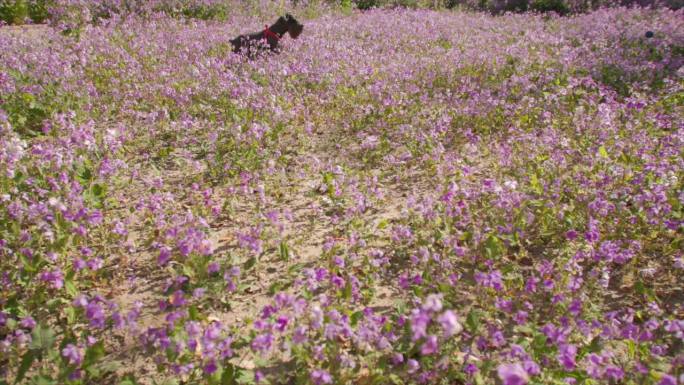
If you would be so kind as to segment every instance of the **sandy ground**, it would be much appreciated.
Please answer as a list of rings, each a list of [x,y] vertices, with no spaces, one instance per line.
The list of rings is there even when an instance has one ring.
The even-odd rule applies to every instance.
[[[285,233],[290,250],[290,260],[282,261],[277,252],[268,252],[259,260],[258,265],[242,282],[246,288],[235,293],[230,299],[231,310],[214,312],[211,316],[239,329],[247,328],[245,320],[254,319],[266,304],[270,303],[272,295],[269,289],[276,282],[288,287],[304,267],[314,266],[322,254],[324,241],[330,237],[345,243],[350,233],[344,226],[331,226],[325,217],[325,197],[315,191],[320,182],[320,173],[309,169],[305,175],[298,174],[315,158],[322,164],[338,164],[357,169],[365,166],[350,155],[348,148],[337,146],[336,132],[321,130],[312,136],[309,144],[293,158],[284,180],[289,186],[283,189],[278,205],[270,206],[271,209],[290,209],[293,218]],[[165,313],[158,311],[158,302],[165,298],[159,289],[171,273],[157,266],[156,257],[141,247],[117,263],[117,274],[123,283],[107,289],[107,297],[120,305],[122,309],[130,308],[137,300],[145,305],[139,321],[142,328],[153,327],[163,324]],[[234,213],[230,217],[212,224],[211,236],[216,253],[226,254],[238,247],[236,233],[257,222],[256,218],[260,213],[252,199],[241,197],[234,202]],[[123,336],[122,343],[111,341],[110,354],[105,361],[119,361],[122,369],[117,374],[134,373],[141,384],[150,384],[159,377],[152,359],[139,353],[139,344],[134,336]],[[364,220],[375,225],[383,221],[390,224],[401,216],[401,208],[405,206],[408,188],[398,183],[382,183],[385,196],[382,203],[364,214]],[[7,37],[14,38],[39,39],[51,30],[47,25],[0,26],[0,39]],[[401,297],[390,285],[384,286],[375,286],[376,294],[369,306],[378,309],[388,309]],[[388,243],[390,225],[374,234],[373,245],[380,248]],[[167,182],[177,179],[177,185],[182,187],[185,176],[180,170],[164,170]],[[244,367],[253,367],[252,356],[234,358]],[[130,242],[137,245],[136,234],[132,232]],[[44,38],[40,43],[49,44]],[[287,291],[295,293],[291,287]],[[411,187],[416,188],[420,183]]]
[[[31,25],[9,26],[0,26],[0,37],[5,36],[33,38],[39,37],[44,34],[49,30],[48,26],[44,24],[37,25]]]

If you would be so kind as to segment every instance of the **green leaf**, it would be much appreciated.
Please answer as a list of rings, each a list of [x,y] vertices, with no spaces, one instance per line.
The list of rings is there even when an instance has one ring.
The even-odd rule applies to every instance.
[[[78,290],[73,280],[67,277],[64,282],[64,286],[67,293],[72,298],[77,296],[78,294]]]
[[[233,365],[231,364],[226,364],[226,365],[223,369],[223,371],[221,377],[221,385],[235,385],[235,369]]]
[[[628,357],[631,359],[634,359],[636,351],[636,344],[631,340],[627,340],[628,353]]]
[[[289,261],[289,249],[287,245],[283,240],[280,244],[280,254],[281,260],[285,261]]]
[[[35,377],[32,379],[31,384],[36,385],[54,385],[58,383],[57,381],[45,376],[40,375],[42,376]]]
[[[599,151],[598,151],[600,156],[604,158],[609,158],[609,157],[608,153],[606,149],[603,145],[599,147]]]
[[[351,282],[347,282],[344,289],[343,294],[343,298],[349,300],[352,298],[352,287]]]
[[[134,380],[126,379],[122,381],[117,385],[137,385],[137,384]]]
[[[77,177],[78,179],[84,187],[92,180],[93,176],[92,170],[86,166],[83,166],[81,170],[79,170]]]
[[[355,326],[357,325],[359,320],[362,319],[364,314],[363,311],[357,311],[352,314],[350,318],[351,324],[351,326]]]
[[[639,294],[644,295],[646,292],[646,288],[642,281],[637,281],[634,286],[635,291]]]
[[[102,341],[101,341],[89,347],[86,351],[83,363],[83,367],[86,368],[94,364],[105,355],[104,345]]]
[[[502,255],[503,243],[494,235],[490,235],[487,239],[485,243],[485,250],[488,258],[495,259]]]
[[[76,319],[76,312],[74,308],[72,307],[68,307],[65,309],[65,313],[67,320],[68,324],[70,324],[70,325],[74,323]]]
[[[100,184],[94,184],[92,188],[93,195],[99,199],[101,200],[105,195],[105,192],[106,190],[104,186]]]
[[[479,321],[480,317],[479,312],[474,309],[469,312],[467,317],[466,320],[466,327],[467,325],[470,333],[475,332],[479,329],[480,323]]]
[[[55,340],[55,336],[53,331],[48,327],[42,325],[38,325],[33,329],[32,334],[32,340],[29,346],[30,349],[43,351],[49,349],[53,344]]]
[[[532,190],[536,193],[540,195],[543,194],[543,187],[540,182],[538,177],[535,173],[531,175],[530,179],[530,183]]]
[[[255,377],[253,372],[249,370],[244,370],[242,369],[238,371],[238,373],[237,384],[248,385],[256,384],[255,383]]]
[[[396,384],[395,385],[404,383],[400,376],[394,373],[390,373],[392,374],[389,374],[388,378],[392,384]]]
[[[18,370],[17,375],[15,379],[15,385],[21,382],[35,359],[37,358],[36,353],[32,350],[28,350],[22,358],[22,361]]]
[[[102,373],[113,373],[120,369],[122,365],[121,361],[118,361],[114,360],[112,361],[106,361],[99,364],[98,363],[98,367]]]
[[[250,257],[244,264],[244,270],[246,271],[250,270],[255,266],[257,261],[256,257]]]
[[[181,268],[184,275],[185,275],[191,279],[195,277],[195,272],[192,265],[191,266],[190,262],[186,262],[188,263],[183,264]]]
[[[199,310],[196,305],[192,305],[189,309],[189,318],[196,321],[199,320],[201,320],[201,314]]]

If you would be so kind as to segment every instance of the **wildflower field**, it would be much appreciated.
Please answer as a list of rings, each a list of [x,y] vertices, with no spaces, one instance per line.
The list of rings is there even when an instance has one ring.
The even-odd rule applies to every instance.
[[[491,15],[457,11],[405,10],[294,12],[305,28],[298,40],[282,39],[283,53],[249,60],[231,53],[230,38],[263,28],[277,13],[232,15],[221,21],[172,17],[167,14],[115,17],[74,29],[56,26],[0,27],[0,384],[211,384],[278,384],[675,385],[684,383],[684,10],[611,8],[567,17],[532,14]]]

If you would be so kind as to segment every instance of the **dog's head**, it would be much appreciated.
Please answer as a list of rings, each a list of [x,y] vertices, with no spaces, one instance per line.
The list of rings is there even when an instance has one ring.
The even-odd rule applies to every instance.
[[[287,27],[287,31],[291,38],[295,39],[302,33],[304,26],[296,20],[293,16],[288,13],[283,17],[279,18],[284,22]]]

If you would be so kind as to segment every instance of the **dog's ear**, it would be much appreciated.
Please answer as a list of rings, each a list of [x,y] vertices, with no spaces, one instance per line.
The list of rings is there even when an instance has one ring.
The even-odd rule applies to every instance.
[[[285,14],[285,18],[287,21],[294,20],[294,18],[291,14],[287,13]]]

